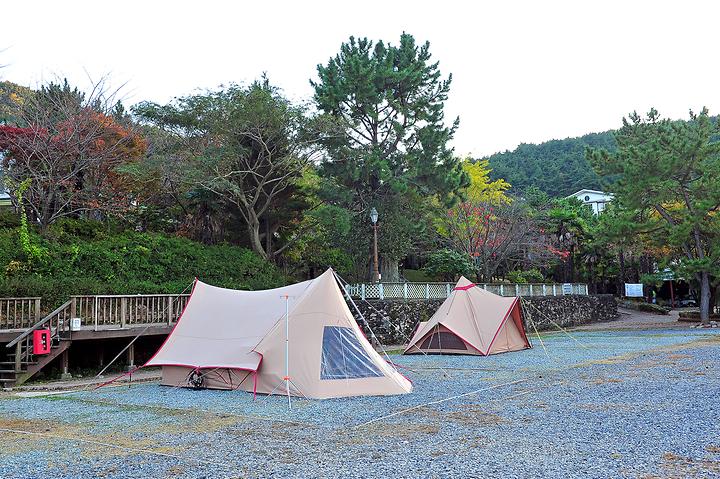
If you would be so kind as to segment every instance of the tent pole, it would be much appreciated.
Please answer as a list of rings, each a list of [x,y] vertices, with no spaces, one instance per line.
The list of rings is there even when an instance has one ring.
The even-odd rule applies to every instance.
[[[291,408],[290,386],[289,367],[289,296],[285,294],[286,305],[285,324],[286,334],[285,357],[285,376],[286,390],[288,401],[288,408]]]

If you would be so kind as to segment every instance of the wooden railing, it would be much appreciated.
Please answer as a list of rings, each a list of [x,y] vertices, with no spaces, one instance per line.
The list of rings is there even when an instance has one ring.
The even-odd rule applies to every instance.
[[[5,346],[14,349],[15,371],[19,372],[34,360],[32,349],[32,331],[49,328],[53,345],[58,345],[60,341],[71,337],[71,318],[80,318],[82,328],[91,328],[95,330],[107,328],[135,328],[147,325],[158,324],[172,325],[177,320],[188,302],[189,294],[174,295],[170,294],[157,294],[153,295],[109,295],[75,296],[40,320],[28,325],[23,333]]]
[[[19,297],[17,298],[0,298],[0,330],[15,329],[24,329],[29,327],[39,320],[41,316],[40,310],[41,298],[37,297]]]
[[[369,283],[348,285],[347,289],[351,296],[362,299],[446,299],[455,287],[454,283],[408,283]],[[588,289],[586,284],[576,283],[528,283],[521,284],[487,283],[475,286],[502,296],[549,296],[572,295],[588,295]]]
[[[71,296],[71,317],[80,317],[83,326],[91,326],[95,329],[111,326],[123,328],[151,324],[172,324],[179,316],[187,303],[189,294],[174,295],[164,294],[156,294],[154,295],[111,295]]]

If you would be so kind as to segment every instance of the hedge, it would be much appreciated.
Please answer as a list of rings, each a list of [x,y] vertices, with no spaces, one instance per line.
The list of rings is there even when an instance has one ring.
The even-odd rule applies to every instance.
[[[17,229],[0,224],[0,296],[42,296],[44,309],[59,305],[74,294],[122,294],[179,293],[189,286],[195,277],[203,281],[217,286],[240,289],[265,289],[279,286],[288,282],[275,267],[248,249],[230,245],[205,245],[183,238],[163,234],[117,230],[105,223],[83,220],[66,220],[54,225],[42,235],[32,234],[32,242],[41,248],[42,256],[30,259],[21,246]]]

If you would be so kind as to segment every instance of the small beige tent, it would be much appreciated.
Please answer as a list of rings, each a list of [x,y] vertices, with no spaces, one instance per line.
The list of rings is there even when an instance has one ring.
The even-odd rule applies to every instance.
[[[462,276],[451,294],[430,319],[419,324],[404,353],[409,354],[453,354],[486,355],[525,349],[531,347],[526,335],[521,315],[519,299],[515,297],[501,297],[478,287]]]
[[[243,291],[220,288],[196,281],[189,301],[175,327],[159,350],[144,366],[162,366],[162,385],[234,389],[270,394],[275,393],[292,395],[310,398],[324,398],[369,395],[388,395],[410,393],[412,385],[374,350],[361,331],[347,306],[332,270],[328,270],[316,279],[280,288],[260,291]]]

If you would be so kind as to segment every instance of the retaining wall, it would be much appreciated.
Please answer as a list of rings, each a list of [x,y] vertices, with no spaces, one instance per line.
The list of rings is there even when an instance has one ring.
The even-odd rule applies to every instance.
[[[615,298],[611,295],[569,295],[567,296],[538,296],[522,298],[523,310],[528,333],[534,331],[528,321],[533,322],[538,330],[550,330],[558,328],[552,322],[564,327],[616,319],[618,313]],[[445,300],[376,300],[366,301],[356,300],[356,304],[366,318],[379,341],[385,344],[406,344],[417,324],[422,321],[427,321]],[[359,318],[358,322],[370,340],[372,336],[363,321]]]

